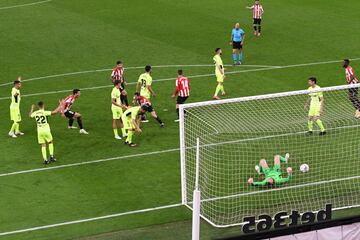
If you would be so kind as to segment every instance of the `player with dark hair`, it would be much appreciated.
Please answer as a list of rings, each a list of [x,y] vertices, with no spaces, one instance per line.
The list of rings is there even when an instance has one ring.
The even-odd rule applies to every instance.
[[[119,122],[119,127],[121,128],[123,137],[126,137],[126,131],[124,127],[122,122],[121,117],[123,113],[123,109],[126,109],[126,106],[122,104],[121,99],[120,101],[121,95],[120,91],[121,85],[121,81],[119,80],[115,80],[114,83],[114,88],[112,89],[111,96],[111,108],[113,116],[113,124],[114,138],[119,140],[122,139],[119,135],[118,133],[117,122]]]
[[[360,118],[360,102],[358,98],[358,88],[350,88],[349,90],[348,88],[348,93],[349,99],[353,105],[356,110],[355,115],[356,118]],[[346,79],[348,84],[356,84],[358,83],[358,79],[356,77],[353,69],[350,65],[350,60],[348,59],[344,59],[343,63],[343,67],[345,68]]]
[[[37,124],[37,128],[38,142],[41,146],[41,150],[44,162],[44,164],[47,164],[51,162],[55,162],[56,160],[54,156],[54,152],[53,139],[50,128],[48,120],[48,117],[57,113],[61,111],[61,107],[62,103],[61,101],[59,105],[55,110],[51,111],[45,111],[45,106],[44,102],[40,101],[38,104],[39,110],[35,111],[34,112],[35,106],[33,103],[29,115],[31,118],[35,118]],[[50,158],[48,161],[47,157],[47,153],[46,146],[47,144],[49,149]]]
[[[10,137],[15,138],[19,135],[24,135],[24,133],[20,132],[19,127],[20,129],[21,116],[20,109],[21,93],[20,95],[21,81],[21,77],[18,77],[18,79],[14,81],[14,87],[12,88],[11,95],[10,114],[10,118],[13,123],[11,128],[8,134]]]
[[[122,117],[122,121],[124,125],[124,127],[127,131],[127,137],[124,143],[128,145],[128,146],[133,147],[137,146],[133,141],[133,136],[135,132],[141,133],[143,131],[140,129],[140,125],[141,115],[145,113],[146,109],[145,108],[140,106],[135,106],[137,107],[130,107],[123,113]]]
[[[119,90],[121,94],[120,98],[122,104],[127,106],[129,105],[128,102],[127,93],[125,89],[125,85],[127,84],[124,75],[124,69],[122,61],[118,61],[116,62],[117,66],[113,69],[111,76],[111,79],[113,83],[117,80],[120,81],[121,85],[120,89]]]
[[[190,92],[190,86],[188,78],[183,74],[183,70],[179,69],[181,70],[178,70],[178,75],[176,81],[176,88],[172,96],[174,98],[175,98],[177,94],[178,96],[176,100],[176,110],[178,118],[174,121],[177,122],[179,121],[179,106],[180,104],[184,104],[187,99],[188,99]]]
[[[81,115],[79,112],[75,112],[71,110],[71,108],[75,101],[81,94],[80,89],[75,89],[72,91],[72,95],[69,95],[65,100],[63,103],[62,108],[62,115],[69,119],[69,123],[68,128],[71,129],[75,129],[77,128],[73,126],[74,118],[76,119],[80,129],[80,134],[88,134],[88,133],[83,127]]]
[[[247,9],[251,9],[253,12],[253,21],[254,35],[256,36],[260,36],[261,34],[261,26],[262,16],[264,12],[264,10],[261,4],[260,5],[260,1],[256,0],[254,5],[253,5],[250,7],[246,7]]]
[[[216,100],[220,99],[218,96],[218,94],[221,90],[221,92],[224,97],[225,93],[225,92],[223,84],[225,77],[225,71],[222,59],[221,58],[222,52],[221,48],[216,48],[215,51],[216,54],[215,55],[213,58],[214,63],[215,67],[215,73],[218,85],[217,83],[217,85],[216,90],[214,94],[213,99],[217,99]]]
[[[325,129],[321,120],[320,119],[321,114],[323,114],[324,106],[324,100],[323,93],[318,91],[319,92],[310,93],[308,98],[304,106],[304,109],[306,112],[309,106],[308,119],[308,135],[312,135],[313,133],[313,122],[316,122],[320,129],[320,136],[325,135],[326,133]],[[320,86],[317,85],[317,80],[315,77],[311,77],[308,79],[308,83],[309,87],[308,90],[311,91],[311,90],[320,89]]]
[[[145,66],[145,73],[141,74],[138,79],[138,81],[136,87],[136,92],[140,92],[140,96],[144,97],[150,101],[151,97],[155,96],[155,93],[153,89],[152,88],[152,75],[151,77],[152,68],[150,65],[146,65],[148,66]],[[148,122],[148,120],[146,120],[146,116],[144,113],[142,116],[142,122]]]
[[[144,109],[151,114],[151,115],[160,125],[160,127],[164,127],[166,125],[162,121],[158,116],[153,107],[151,103],[146,97],[142,96],[141,96],[139,92],[136,92],[134,95],[133,101],[134,103],[139,105],[140,106]]]
[[[261,159],[259,165],[255,165],[255,169],[259,175],[264,175],[264,180],[255,183],[253,178],[249,178],[248,181],[249,184],[255,186],[279,186],[285,183],[289,182],[292,176],[292,168],[290,167],[286,168],[288,176],[284,178],[283,176],[282,178],[281,166],[281,162],[286,163],[288,162],[289,157],[289,153],[286,153],[285,157],[279,155],[275,155],[274,158],[274,165],[271,169],[268,165],[265,159]]]

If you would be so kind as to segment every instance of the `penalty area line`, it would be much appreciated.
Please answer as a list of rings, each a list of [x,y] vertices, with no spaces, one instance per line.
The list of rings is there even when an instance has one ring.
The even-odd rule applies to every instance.
[[[119,213],[91,218],[77,220],[59,223],[56,224],[46,225],[35,227],[5,232],[0,232],[0,236],[4,236],[22,233],[35,231],[39,230],[52,228],[76,224],[89,222],[107,219],[118,217],[135,214],[144,213],[161,210],[166,209],[174,208],[182,206],[181,202],[176,204],[173,204],[156,207],[137,210]]]
[[[5,10],[10,9],[23,7],[42,4],[53,1],[51,0],[43,0],[45,1],[41,1],[30,3],[18,5],[8,6],[4,7],[0,7],[0,10]]]

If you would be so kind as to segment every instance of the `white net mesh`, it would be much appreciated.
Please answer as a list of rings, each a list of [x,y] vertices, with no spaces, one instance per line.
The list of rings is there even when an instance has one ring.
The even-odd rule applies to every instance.
[[[297,210],[301,212],[322,210],[327,202],[333,204],[333,208],[344,208],[360,205],[360,120],[354,117],[355,109],[348,98],[348,85],[323,89],[325,106],[324,113],[321,117],[327,131],[326,136],[318,136],[319,128],[314,122],[314,134],[307,137],[307,114],[304,110],[304,104],[310,92],[302,91],[226,100],[215,102],[207,102],[183,105],[180,110],[185,112],[185,117],[181,119],[181,129],[183,180],[183,202],[191,207],[192,195],[195,178],[195,168],[196,138],[200,138],[200,168],[199,183],[201,194],[201,216],[214,225],[221,227],[232,226],[242,223],[245,216],[257,216],[261,214],[274,214],[280,211]],[[264,179],[255,172],[254,167],[262,157],[266,159],[270,167],[273,166],[273,158],[275,154],[282,154],[290,153],[289,164],[282,163],[283,177],[287,176],[285,168],[289,166],[294,170],[293,178],[287,183],[278,187],[258,187],[247,185],[248,177],[254,177],[255,181]],[[310,167],[309,173],[301,173],[298,168],[302,163],[307,163]]]

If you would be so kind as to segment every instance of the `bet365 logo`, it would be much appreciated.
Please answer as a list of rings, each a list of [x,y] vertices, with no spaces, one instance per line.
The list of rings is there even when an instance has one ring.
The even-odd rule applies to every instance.
[[[276,229],[282,228],[290,226],[295,226],[301,224],[306,224],[313,223],[317,220],[319,222],[331,219],[332,215],[332,204],[325,204],[325,210],[321,210],[316,213],[310,212],[305,212],[301,216],[297,210],[292,210],[290,215],[285,211],[277,213],[273,218],[268,215],[259,215],[257,222],[255,216],[248,217],[244,217],[243,221],[245,222],[242,229],[244,233],[254,233],[256,230],[261,231],[265,231],[269,230],[272,226]]]

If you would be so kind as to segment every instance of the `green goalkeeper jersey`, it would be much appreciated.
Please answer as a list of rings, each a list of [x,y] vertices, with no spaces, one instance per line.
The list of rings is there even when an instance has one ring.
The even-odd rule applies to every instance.
[[[268,184],[268,179],[271,178],[274,180],[274,185],[277,186],[286,183],[291,179],[291,175],[287,175],[289,176],[285,178],[281,176],[282,174],[280,169],[280,165],[276,165],[272,168],[264,169],[265,178],[263,181],[257,182],[253,182],[253,185],[256,186],[264,186]]]

